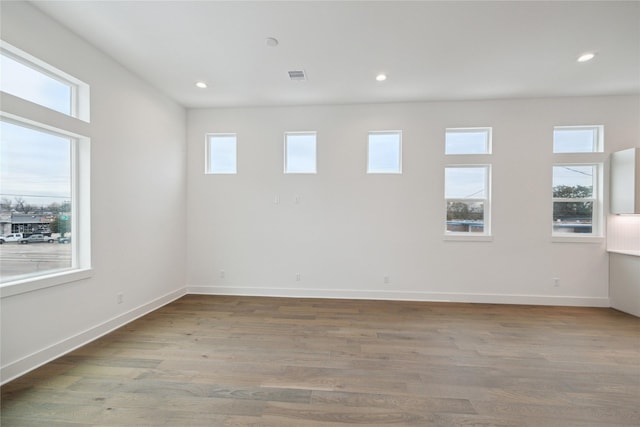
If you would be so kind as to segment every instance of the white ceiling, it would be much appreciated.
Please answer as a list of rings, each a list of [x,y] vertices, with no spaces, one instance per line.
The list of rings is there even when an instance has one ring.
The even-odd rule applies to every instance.
[[[137,1],[33,1],[36,6],[187,107],[330,104],[438,100],[461,100],[561,96],[628,94],[640,94],[640,2],[559,2],[353,1],[349,2]],[[290,81],[287,71],[305,69],[308,81]],[[597,57],[589,63],[577,63],[576,58],[585,51],[596,51]],[[278,47],[268,47],[264,41],[268,36],[279,39]],[[204,90],[194,87],[196,80],[205,80],[210,86]],[[389,74],[386,82],[377,82],[374,77],[381,72]]]

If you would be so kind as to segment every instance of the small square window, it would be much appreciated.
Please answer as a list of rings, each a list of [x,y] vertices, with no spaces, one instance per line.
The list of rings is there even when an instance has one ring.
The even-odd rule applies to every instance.
[[[237,174],[236,134],[210,134],[207,139],[207,155],[206,174]]]
[[[602,145],[603,126],[565,126],[554,128],[553,137],[553,153],[579,153],[600,152],[604,151]]]
[[[457,129],[446,129],[445,138],[445,155],[468,154],[491,154],[491,128],[459,128]]]
[[[401,132],[397,131],[391,131],[389,132],[370,132],[368,144],[368,158],[367,173],[394,174],[401,174]]]
[[[316,174],[316,132],[294,132],[285,134],[285,168],[284,172],[288,174]]]

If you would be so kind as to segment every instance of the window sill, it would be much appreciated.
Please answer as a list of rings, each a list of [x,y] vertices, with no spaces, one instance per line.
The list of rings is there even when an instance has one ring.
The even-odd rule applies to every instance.
[[[443,236],[443,241],[463,241],[484,242],[488,242],[493,241],[493,236],[489,235],[483,235],[485,234],[480,235],[466,234],[447,234]]]
[[[604,237],[600,236],[564,236],[556,235],[551,238],[552,243],[600,243],[604,242]]]
[[[92,276],[92,269],[74,269],[75,270],[54,273],[47,275],[22,279],[9,282],[0,285],[0,298],[4,298],[13,296],[42,289],[61,285],[81,280],[86,279]]]

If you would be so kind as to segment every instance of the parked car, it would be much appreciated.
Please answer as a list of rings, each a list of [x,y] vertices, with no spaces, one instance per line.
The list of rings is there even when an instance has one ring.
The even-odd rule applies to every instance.
[[[48,243],[52,243],[56,240],[50,236],[46,236],[42,234],[33,234],[25,238],[20,239],[19,243],[23,244],[34,243],[42,243],[46,242]]]
[[[68,244],[71,243],[71,236],[63,237],[62,236],[58,238],[58,243]]]
[[[10,233],[12,234],[8,234],[5,236],[0,236],[0,244],[10,242],[17,242],[24,237],[22,233]]]

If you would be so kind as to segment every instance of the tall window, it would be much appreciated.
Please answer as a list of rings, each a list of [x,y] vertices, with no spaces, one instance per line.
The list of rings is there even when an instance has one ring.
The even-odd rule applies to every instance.
[[[478,164],[478,158],[488,159],[492,145],[492,127],[474,127],[472,128],[446,128],[445,133],[445,156],[460,155],[472,155],[468,158],[457,157],[463,161],[445,167],[445,204],[446,208],[445,231],[445,236],[490,236],[490,181],[491,169],[489,165]]]
[[[553,166],[553,234],[571,234],[575,233],[586,234],[594,234],[594,227],[598,224],[595,216],[598,211],[598,165],[590,164],[585,165],[565,164]]]
[[[489,195],[490,167],[486,165],[477,166],[449,166],[445,168],[446,233],[452,234],[461,233],[472,233],[489,234]]]
[[[206,168],[205,172],[209,174],[233,174],[237,173],[237,161],[236,134],[207,134],[206,159]]]
[[[604,145],[604,127],[599,125],[591,126],[558,126],[553,129],[553,150],[556,161],[552,168],[552,235],[557,236],[574,236],[578,237],[591,236],[600,236],[603,213],[602,206],[602,165]]]
[[[88,276],[90,266],[90,217],[89,210],[90,164],[89,139],[63,128],[69,120],[88,120],[88,85],[3,42],[0,51],[0,90],[28,101],[73,117],[59,120],[57,116],[44,116],[52,123],[40,123],[32,112],[37,110],[28,105],[20,110],[20,116],[11,110],[11,103],[3,104],[0,116],[0,234],[6,237],[0,246],[0,282],[3,296],[37,289]]]
[[[314,174],[317,172],[316,161],[316,132],[290,132],[285,134],[285,154],[284,163],[285,165],[284,172],[288,174]]]
[[[398,174],[402,173],[401,131],[384,131],[382,132],[370,132],[368,139],[368,154],[367,173],[385,174]]]

